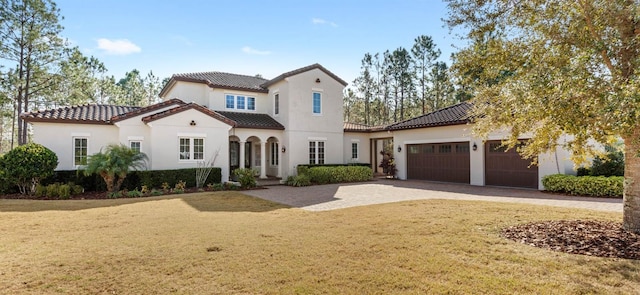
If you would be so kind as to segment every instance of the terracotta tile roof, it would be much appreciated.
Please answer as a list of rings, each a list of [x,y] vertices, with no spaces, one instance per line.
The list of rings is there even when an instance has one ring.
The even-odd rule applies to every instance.
[[[213,118],[221,121],[227,124],[235,127],[237,123],[219,114],[218,113],[198,104],[191,102],[193,103],[186,104],[157,113],[142,118],[142,122],[146,123],[150,122],[173,115],[187,110],[194,109],[199,111]]]
[[[220,114],[231,120],[237,122],[235,127],[240,128],[271,129],[276,130],[285,130],[284,126],[274,119],[267,114],[238,112],[216,111]]]
[[[304,67],[288,72],[282,74],[277,77],[266,82],[261,85],[262,87],[266,88],[288,77],[292,76],[309,71],[315,69],[319,69],[340,83],[345,87],[348,83],[343,80],[319,64],[316,63],[311,65]]]
[[[140,107],[128,106],[105,105],[89,104],[85,105],[75,106],[25,113],[21,114],[21,117],[28,122],[45,122],[68,123],[102,124],[112,124],[110,118],[140,109]]]
[[[458,104],[435,111],[430,113],[407,120],[389,125],[386,129],[391,130],[398,130],[420,128],[441,126],[465,124],[470,123],[470,117],[469,112],[473,106],[469,103],[463,102]]]
[[[174,98],[174,99],[167,100],[162,102],[151,105],[144,107],[139,108],[135,110],[112,117],[110,121],[113,123],[127,119],[133,117],[140,115],[158,110],[162,108],[167,107],[173,105],[182,105],[187,104],[179,99]]]
[[[382,131],[386,130],[386,129],[388,125],[381,125],[371,126],[363,124],[357,123],[355,123],[345,122],[343,126],[345,126],[343,128],[345,132],[371,132]]]
[[[180,81],[202,83],[207,85],[212,88],[219,88],[235,90],[248,91],[264,93],[268,93],[267,89],[260,86],[268,80],[259,77],[219,72],[197,72],[195,73],[186,73],[174,74],[171,78],[170,82],[164,86],[159,95],[160,97],[164,97],[166,93],[175,83],[175,81]]]

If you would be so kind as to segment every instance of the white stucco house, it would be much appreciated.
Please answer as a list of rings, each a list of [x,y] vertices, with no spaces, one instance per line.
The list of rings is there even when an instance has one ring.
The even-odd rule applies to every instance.
[[[497,134],[485,140],[473,137],[467,116],[470,105],[463,103],[405,121],[385,126],[370,127],[359,124],[343,123],[343,90],[347,83],[318,63],[282,74],[269,80],[258,77],[216,72],[175,74],[160,92],[163,102],[145,107],[88,104],[22,114],[22,118],[31,124],[34,142],[42,144],[55,152],[60,160],[57,170],[75,170],[85,164],[88,156],[99,151],[108,144],[121,143],[146,153],[149,158],[148,166],[150,170],[193,168],[200,162],[215,159],[215,166],[222,168],[222,181],[227,180],[234,168],[246,167],[255,169],[261,178],[295,176],[297,164],[371,163],[372,168],[376,170],[381,158],[379,151],[393,149],[399,179],[418,179],[466,183],[473,185],[492,185],[541,188],[540,180],[544,175],[558,173],[572,173],[573,167],[566,152],[561,150],[552,155],[540,155],[540,165],[532,167],[515,153],[496,152],[495,145],[505,134]]]

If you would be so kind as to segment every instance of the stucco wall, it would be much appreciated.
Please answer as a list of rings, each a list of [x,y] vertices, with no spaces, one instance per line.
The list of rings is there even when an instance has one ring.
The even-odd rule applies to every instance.
[[[344,132],[343,149],[343,158],[345,163],[370,163],[370,133],[350,132]],[[352,159],[352,146],[353,142],[358,144],[358,159]]]
[[[207,98],[211,88],[204,84],[198,83],[179,81],[164,95],[165,100],[176,98],[188,103],[190,102],[194,102],[208,107],[208,102]]]
[[[56,170],[74,170],[78,168],[73,165],[73,143],[74,137],[87,137],[87,154],[91,155],[99,152],[101,148],[109,144],[118,143],[118,128],[112,125],[78,124],[44,123],[40,122],[32,122],[33,130],[33,141],[43,145],[57,154],[59,163]]]
[[[244,91],[233,90],[219,89],[213,89],[208,93],[207,100],[207,105],[210,109],[215,110],[225,111],[244,112],[263,113],[267,113],[270,106],[268,95],[265,93]],[[248,110],[226,109],[226,94],[239,95],[247,97],[256,97],[256,110]],[[245,100],[245,104],[247,103]]]

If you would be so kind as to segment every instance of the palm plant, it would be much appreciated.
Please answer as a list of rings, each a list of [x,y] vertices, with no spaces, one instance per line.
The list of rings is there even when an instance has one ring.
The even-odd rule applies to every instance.
[[[96,173],[102,177],[106,184],[108,192],[111,193],[119,191],[122,184],[128,172],[133,169],[134,170],[145,169],[148,157],[144,153],[134,150],[121,144],[112,144],[107,146],[105,150],[90,156],[84,171],[85,175],[89,175]]]

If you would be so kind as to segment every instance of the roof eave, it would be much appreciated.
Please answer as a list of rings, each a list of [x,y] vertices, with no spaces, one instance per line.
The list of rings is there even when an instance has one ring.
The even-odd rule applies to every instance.
[[[393,131],[408,130],[413,129],[430,128],[448,126],[461,125],[465,125],[470,123],[470,120],[458,120],[460,121],[456,121],[441,123],[429,124],[415,125],[399,127],[389,127],[384,130]]]

